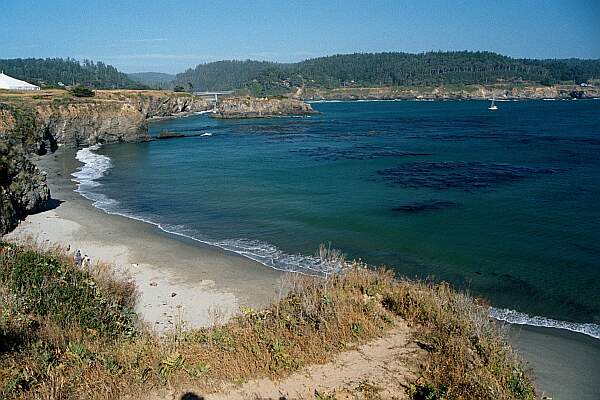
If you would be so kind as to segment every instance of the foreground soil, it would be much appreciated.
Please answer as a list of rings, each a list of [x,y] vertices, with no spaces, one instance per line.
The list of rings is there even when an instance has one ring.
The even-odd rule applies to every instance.
[[[407,388],[418,376],[417,360],[425,354],[411,338],[411,331],[407,325],[400,323],[385,336],[362,345],[353,350],[340,353],[331,361],[325,364],[309,366],[281,380],[273,380],[266,378],[252,380],[238,386],[231,385],[217,393],[204,395],[190,387],[182,390],[165,390],[146,396],[139,397],[139,399],[158,400],[176,400],[195,395],[202,399],[210,400],[277,399],[313,399],[317,398],[354,399],[409,399]]]

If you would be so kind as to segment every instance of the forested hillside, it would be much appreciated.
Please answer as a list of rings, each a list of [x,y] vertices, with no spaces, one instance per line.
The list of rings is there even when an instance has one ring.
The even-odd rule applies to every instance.
[[[198,65],[195,69],[188,69],[187,71],[176,76],[175,83],[186,88],[192,87],[198,90],[222,90],[239,89],[251,85],[253,81],[257,81],[263,84],[266,89],[271,81],[278,86],[281,81],[287,76],[291,74],[290,68],[291,64],[283,64],[261,61],[245,60],[247,61],[230,60]]]
[[[169,87],[171,82],[175,79],[175,75],[166,73],[154,72],[140,72],[136,73],[130,73],[126,75],[132,80],[151,87],[156,88],[165,88]]]
[[[181,86],[204,90],[246,89],[256,95],[284,93],[296,86],[335,88],[345,86],[419,86],[449,84],[487,84],[499,82],[533,82],[547,85],[564,81],[582,82],[600,78],[600,60],[581,60],[577,59],[549,60],[516,59],[489,52],[431,52],[418,54],[400,53],[373,53],[336,55],[306,60],[301,62],[288,64],[252,61],[222,61],[200,65],[176,76],[175,83]]]
[[[115,67],[103,63],[86,60],[82,62],[72,59],[51,58],[41,59],[30,58],[26,59],[0,59],[0,70],[13,77],[44,87],[58,87],[60,81],[65,85],[80,85],[92,88],[103,89],[128,88],[140,88],[144,86],[129,78],[126,74],[118,71]]]
[[[0,60],[0,69],[10,76],[43,86],[56,87],[61,82],[66,85],[77,84],[98,89],[159,87],[166,88],[182,87],[186,90],[244,90],[256,96],[271,95],[288,93],[303,85],[309,88],[420,86],[455,84],[490,84],[500,82],[524,82],[548,85],[563,82],[579,83],[600,78],[600,60],[586,60],[574,59],[552,60],[517,59],[488,52],[464,52],[431,52],[418,54],[400,53],[361,53],[330,56],[310,59],[296,63],[280,63],[247,60],[220,61],[199,65],[175,76],[161,73],[124,74],[107,64],[85,60],[81,62],[71,59],[18,59]]]

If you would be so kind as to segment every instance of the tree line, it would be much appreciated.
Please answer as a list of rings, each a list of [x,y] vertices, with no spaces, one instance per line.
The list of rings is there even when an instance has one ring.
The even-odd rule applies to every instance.
[[[299,86],[328,88],[394,86],[424,86],[452,84],[491,84],[500,82],[519,83],[523,82],[549,85],[562,82],[582,83],[594,79],[600,79],[600,60],[562,59],[551,60],[517,59],[490,52],[429,52],[417,54],[395,52],[342,54],[310,59],[295,63],[282,63],[248,60],[230,60],[201,64],[175,76],[174,80],[165,83],[169,76],[165,74],[160,80],[160,87],[182,90],[243,90],[257,96],[289,93]],[[127,75],[104,63],[85,60],[81,62],[73,59],[50,58],[42,59],[0,59],[0,69],[11,76],[45,87],[73,86],[77,85],[94,89],[139,89],[148,87],[135,79],[143,80],[144,74]]]
[[[202,90],[218,90],[247,89],[254,95],[284,93],[297,86],[333,88],[359,86],[422,86],[448,84],[489,84],[501,82],[527,82],[548,84],[571,81],[578,83],[600,78],[600,60],[563,59],[557,60],[517,59],[490,52],[479,52],[462,51],[458,52],[429,52],[417,54],[392,52],[384,53],[362,53],[335,55],[310,59],[296,63],[278,63],[248,60],[242,61],[224,61],[202,64],[177,75],[173,85],[190,86]]]
[[[15,78],[23,80],[42,87],[79,86],[98,89],[143,88],[141,84],[131,79],[125,74],[119,71],[114,67],[101,62],[95,62],[88,60],[81,62],[73,59],[51,58],[42,59],[30,58],[20,59],[0,59],[0,69],[6,74]]]

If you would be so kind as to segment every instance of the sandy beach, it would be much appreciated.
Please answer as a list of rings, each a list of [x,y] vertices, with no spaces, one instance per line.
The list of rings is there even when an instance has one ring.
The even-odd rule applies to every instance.
[[[108,214],[98,209],[74,191],[76,187],[70,175],[80,164],[75,158],[75,149],[61,149],[57,153],[40,158],[36,163],[48,173],[48,182],[56,206],[52,209],[26,218],[15,231],[4,237],[10,241],[30,237],[43,244],[57,244],[70,247],[72,252],[79,249],[94,262],[99,260],[113,264],[117,270],[135,281],[139,292],[137,311],[150,329],[158,333],[163,333],[182,325],[186,328],[208,326],[216,322],[223,322],[243,306],[259,308],[279,297],[282,274],[239,255],[211,246],[166,233],[151,224],[120,216]],[[539,393],[557,399],[600,399],[600,341],[584,335],[557,329],[510,325],[509,340],[533,371]]]
[[[37,162],[41,169],[47,171],[47,179],[56,208],[30,216],[12,232],[5,236],[6,240],[20,240],[30,237],[42,244],[68,246],[73,252],[79,249],[91,259],[92,265],[99,261],[113,264],[118,272],[134,280],[138,288],[139,298],[136,310],[150,328],[159,333],[173,329],[178,325],[185,327],[202,327],[226,320],[243,306],[256,308],[267,304],[276,298],[280,284],[280,273],[241,256],[210,246],[173,237],[152,225],[124,217],[108,214],[96,208],[88,201],[75,192],[75,183],[70,180],[70,175],[80,163],[74,158],[74,150],[60,150],[56,153],[40,158]]]
[[[524,325],[510,325],[509,340],[513,347],[527,363],[528,367],[533,369],[536,387],[541,395],[545,395],[554,399],[593,400],[600,399],[600,340],[582,334],[559,329],[536,327]]]

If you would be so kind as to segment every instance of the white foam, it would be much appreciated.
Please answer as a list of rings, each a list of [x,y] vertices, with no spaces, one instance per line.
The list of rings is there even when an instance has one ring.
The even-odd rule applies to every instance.
[[[316,103],[335,103],[346,102],[348,101],[336,100],[311,100],[305,102],[309,104]]]
[[[262,241],[239,238],[235,239],[213,240],[202,238],[202,236],[182,225],[165,225],[127,215],[119,214],[155,225],[162,231],[216,247],[245,257],[273,269],[284,272],[290,272],[313,276],[327,276],[340,270],[343,266],[336,263],[325,261],[318,257],[298,254],[289,254],[284,252],[275,246]]]
[[[255,240],[241,239],[231,239],[216,241],[204,239],[196,232],[188,229],[184,226],[165,225],[127,213],[118,209],[118,202],[92,190],[101,185],[96,180],[105,176],[112,167],[112,163],[109,157],[92,152],[99,149],[101,145],[95,145],[78,151],[76,158],[84,164],[77,171],[72,174],[73,180],[78,183],[77,192],[87,199],[92,201],[94,206],[109,214],[118,215],[154,225],[165,232],[217,247],[240,255],[274,269],[281,271],[300,273],[305,275],[326,276],[339,270],[342,266],[311,256],[295,255],[287,254],[271,244]],[[211,133],[205,133],[201,136],[211,136]]]
[[[96,181],[107,174],[112,167],[112,163],[110,158],[104,155],[98,154],[92,151],[97,150],[101,147],[100,143],[96,145],[81,149],[76,153],[76,159],[84,164],[71,174],[72,180],[78,184],[76,191],[84,197],[92,201],[94,206],[103,209],[110,206],[115,206],[118,202],[99,193],[95,193],[90,189],[100,186],[100,183]]]
[[[214,245],[227,250],[235,252],[271,268],[282,271],[300,273],[306,275],[321,276],[325,276],[339,271],[342,266],[336,263],[326,261],[318,257],[312,256],[306,256],[298,254],[287,254],[271,244],[255,240],[239,239],[231,239],[210,243]]]
[[[216,111],[216,109],[209,109],[211,110],[207,110],[199,111],[194,113],[195,115],[199,115],[215,113]]]
[[[513,310],[490,307],[489,314],[492,318],[513,324],[526,325],[567,330],[587,335],[600,340],[600,325],[589,323],[579,323],[556,320],[539,316],[533,316]]]
[[[104,176],[106,173],[112,166],[110,158],[106,156],[94,153],[91,151],[100,149],[99,143],[95,145],[79,150],[76,155],[76,159],[83,163],[84,165],[80,167],[77,171],[72,174],[73,180],[79,184],[78,186],[85,185],[89,187],[95,187],[100,185],[96,180]]]

